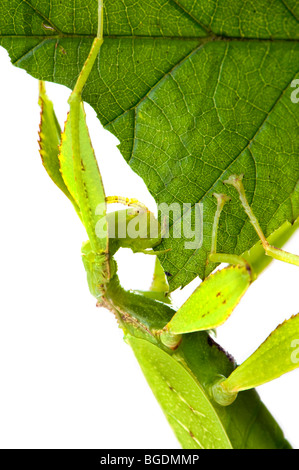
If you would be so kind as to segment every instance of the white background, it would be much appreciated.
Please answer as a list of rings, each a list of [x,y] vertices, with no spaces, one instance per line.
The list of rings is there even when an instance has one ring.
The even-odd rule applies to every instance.
[[[130,349],[124,342],[114,319],[109,312],[95,307],[95,301],[89,293],[80,254],[81,244],[87,237],[71,205],[65,197],[54,185],[42,167],[38,151],[37,136],[39,113],[37,102],[37,82],[23,71],[12,66],[5,50],[0,49],[1,142],[0,201],[1,218],[0,327],[0,448],[146,448],[151,449],[180,448],[151,392]],[[298,312],[298,292],[299,268],[275,261],[251,288],[228,322],[218,329],[218,340],[240,362],[250,354],[280,322]],[[92,109],[87,104],[86,109],[92,139],[101,170],[107,194],[138,198],[155,211],[155,205],[143,182],[126,164],[116,147],[117,139],[102,129]],[[299,370],[259,388],[261,396],[284,430],[287,437],[295,448],[299,448],[298,421]],[[125,287],[146,289],[150,284],[154,257],[133,254],[128,250],[123,250],[118,257],[121,281]],[[66,115],[69,90],[61,86],[49,84],[47,88],[62,125]],[[195,281],[185,289],[173,295],[178,307],[199,282]],[[299,233],[285,247],[290,251],[299,253]]]

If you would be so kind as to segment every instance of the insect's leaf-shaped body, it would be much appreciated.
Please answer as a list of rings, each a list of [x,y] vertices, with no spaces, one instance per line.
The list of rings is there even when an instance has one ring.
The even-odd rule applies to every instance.
[[[251,275],[245,266],[229,266],[213,274],[206,278],[177,312],[167,326],[167,329],[174,334],[180,334],[216,328],[225,322],[231,314],[248,288],[251,282]]]
[[[299,313],[279,325],[252,355],[233,372],[222,384],[223,388],[228,391],[237,392],[253,388],[275,379],[286,373],[299,367],[299,359],[296,355],[296,349],[294,349],[297,345],[297,354],[299,343]]]
[[[138,361],[149,384],[160,405],[182,446],[187,449],[228,449],[232,448],[230,441],[217,414],[202,388],[187,370],[169,355],[158,347],[148,341],[130,336],[127,336],[127,341],[131,346]]]

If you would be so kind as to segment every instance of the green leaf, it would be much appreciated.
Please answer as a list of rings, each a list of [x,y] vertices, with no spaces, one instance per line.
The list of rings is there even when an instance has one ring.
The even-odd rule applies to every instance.
[[[259,348],[226,379],[222,384],[223,388],[228,391],[237,392],[259,386],[299,367],[299,313],[284,322],[275,329]]]
[[[206,330],[218,327],[226,321],[233,311],[248,288],[251,283],[251,276],[246,267],[240,266],[231,266],[218,271],[204,280],[177,312],[167,326],[170,333],[177,334],[190,333],[195,331]]]
[[[169,281],[171,290],[188,283],[197,275],[204,279],[215,266],[205,267],[211,244],[212,221],[216,207],[212,197],[213,192],[223,192],[222,181],[232,173],[245,174],[244,183],[247,197],[267,237],[286,221],[292,222],[299,216],[299,173],[298,104],[291,102],[292,81],[299,77],[299,15],[297,3],[292,0],[261,0],[257,2],[241,0],[204,0],[195,2],[188,0],[105,0],[104,44],[84,90],[83,98],[94,107],[103,125],[119,138],[121,152],[132,168],[142,177],[158,203],[191,203],[191,216],[194,217],[194,204],[200,201],[204,203],[204,223],[203,246],[195,250],[186,250],[184,238],[167,238],[159,249],[172,248],[161,260],[164,270],[170,273]],[[0,7],[0,42],[9,52],[13,63],[39,78],[57,82],[72,88],[88,53],[97,28],[97,2],[89,0],[38,2],[34,0],[3,0]],[[221,217],[218,241],[218,252],[240,254],[248,250],[257,242],[257,237],[241,207],[236,194],[231,190],[232,203],[226,206]],[[177,226],[182,222],[179,218],[171,222]]]
[[[75,177],[73,152],[72,143],[72,130],[71,126],[72,112],[69,113],[62,136],[59,157],[63,179],[69,191],[79,207],[82,215],[82,219],[94,251],[101,253],[107,251],[107,241],[108,237],[107,233],[105,201],[105,195],[102,181],[97,162],[94,153],[86,123],[86,118],[83,103],[79,104],[79,121],[80,157],[81,158],[80,167],[81,182],[77,181]],[[101,223],[100,230],[97,229],[97,223]]]
[[[43,164],[48,174],[53,181],[63,192],[70,200],[79,214],[80,211],[78,206],[65,183],[60,170],[59,153],[59,147],[61,136],[61,130],[54,111],[53,104],[49,99],[46,94],[44,83],[40,82],[39,102],[41,109],[41,117],[39,133],[40,154],[42,159]]]
[[[132,348],[147,380],[183,448],[190,449],[228,449],[232,448],[231,444],[223,427],[221,422],[211,404],[204,391],[188,371],[170,356],[153,344],[145,340],[127,336],[126,339]]]

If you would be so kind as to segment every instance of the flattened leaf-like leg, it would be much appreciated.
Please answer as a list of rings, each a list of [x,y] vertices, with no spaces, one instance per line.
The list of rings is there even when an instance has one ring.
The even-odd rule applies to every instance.
[[[219,404],[224,405],[230,404],[239,392],[253,388],[275,379],[286,373],[299,367],[299,360],[298,356],[299,350],[298,346],[299,330],[299,313],[284,322],[276,328],[251,356],[231,373],[227,379],[223,378],[213,385],[211,391],[214,398]]]
[[[61,139],[61,129],[55,114],[53,103],[49,99],[46,93],[45,83],[41,81],[39,83],[39,104],[41,108],[41,116],[39,132],[39,139],[40,153],[43,164],[48,174],[53,181],[72,203],[77,213],[81,218],[80,210],[76,200],[73,196],[66,183],[61,172],[61,168],[59,158],[59,147]]]
[[[156,258],[154,273],[152,283],[150,289],[153,292],[160,292],[166,295],[169,291],[169,287],[165,273],[158,258]]]
[[[204,281],[199,286],[177,312],[168,324],[166,328],[170,333],[177,334],[189,333],[197,331],[213,329],[224,323],[229,317],[239,302],[251,283],[251,278],[245,266],[230,266],[211,275]]]

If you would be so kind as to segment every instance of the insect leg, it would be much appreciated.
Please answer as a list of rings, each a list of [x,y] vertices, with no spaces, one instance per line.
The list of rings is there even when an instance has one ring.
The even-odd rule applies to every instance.
[[[259,223],[250,206],[246,197],[245,190],[242,181],[244,175],[231,175],[224,183],[232,185],[237,191],[242,205],[251,223],[259,237],[261,241],[266,254],[267,255],[279,260],[282,261],[299,266],[299,255],[289,253],[279,248],[277,248],[269,244],[261,228]]]

